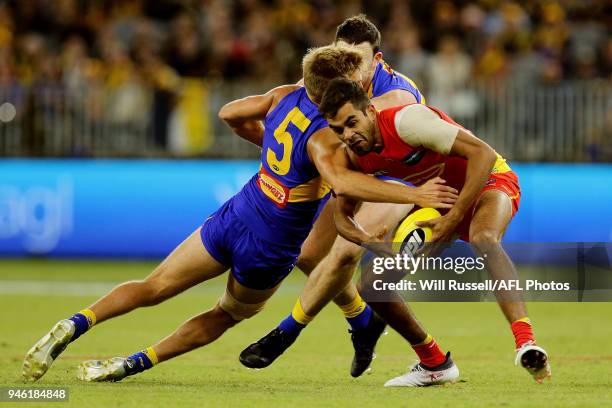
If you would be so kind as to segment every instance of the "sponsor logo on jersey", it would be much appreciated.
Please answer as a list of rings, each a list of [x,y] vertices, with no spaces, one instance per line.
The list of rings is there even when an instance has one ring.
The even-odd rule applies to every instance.
[[[426,149],[422,148],[421,149],[417,149],[412,151],[412,152],[402,159],[402,162],[406,165],[411,166],[416,164],[419,163],[426,153]]]
[[[289,189],[283,185],[273,177],[262,170],[259,174],[258,180],[257,181],[260,188],[265,195],[274,202],[274,204],[281,208],[285,207],[289,199]]]

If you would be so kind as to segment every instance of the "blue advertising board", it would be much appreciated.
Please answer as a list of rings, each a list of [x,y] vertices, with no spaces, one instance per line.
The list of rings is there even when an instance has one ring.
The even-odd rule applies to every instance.
[[[96,160],[0,160],[0,256],[42,255],[88,257],[163,257],[201,224],[216,208],[237,191],[259,169],[256,161]],[[612,165],[546,164],[513,164],[519,176],[523,193],[520,210],[508,230],[505,240],[515,242],[609,242],[612,238]]]

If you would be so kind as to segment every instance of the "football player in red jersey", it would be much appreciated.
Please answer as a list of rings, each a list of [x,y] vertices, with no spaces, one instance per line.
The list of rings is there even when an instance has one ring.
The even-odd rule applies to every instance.
[[[494,279],[518,279],[518,273],[501,245],[501,240],[519,205],[521,195],[517,177],[500,155],[487,144],[437,109],[420,104],[410,104],[379,111],[374,107],[360,85],[353,81],[339,78],[331,82],[319,107],[331,128],[355,155],[356,166],[368,174],[383,170],[387,175],[410,181],[417,185],[433,177],[441,177],[461,192],[452,209],[442,212],[443,216],[418,224],[432,229],[432,242],[451,242],[457,236],[470,243],[478,254],[485,255],[487,269]],[[519,298],[508,299],[497,293],[498,301],[515,337],[516,359],[539,382],[551,375],[546,351],[536,344],[524,302]],[[336,210],[337,227],[340,233],[360,245],[372,240],[372,236],[347,219],[353,215],[345,210],[353,206],[340,197]],[[414,372],[390,380],[390,385],[409,381]],[[387,317],[387,321],[393,328],[395,323]],[[402,307],[393,302],[388,307]]]

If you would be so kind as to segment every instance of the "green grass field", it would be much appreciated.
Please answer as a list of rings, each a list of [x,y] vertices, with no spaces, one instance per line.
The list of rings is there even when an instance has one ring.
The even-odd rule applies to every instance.
[[[381,339],[371,373],[354,380],[348,374],[352,351],[345,321],[332,304],[305,330],[293,347],[274,364],[265,370],[248,370],[239,364],[238,355],[243,348],[269,331],[289,312],[305,279],[295,271],[260,315],[233,328],[214,344],[162,364],[149,371],[118,383],[104,384],[81,383],[75,377],[77,364],[85,359],[126,355],[150,345],[173,330],[187,318],[212,306],[223,291],[225,277],[203,284],[156,307],[140,310],[104,323],[71,345],[50,370],[35,386],[50,387],[67,386],[70,391],[70,403],[54,403],[58,406],[103,407],[229,406],[234,407],[362,406],[447,407],[501,406],[506,407],[612,406],[612,303],[535,303],[528,305],[538,341],[550,353],[554,379],[543,385],[536,384],[527,373],[513,365],[513,338],[495,303],[416,303],[412,307],[444,350],[451,350],[461,372],[461,382],[450,386],[419,389],[385,389],[382,385],[388,379],[404,372],[417,356],[394,331]],[[27,349],[57,321],[88,305],[115,283],[145,276],[154,265],[140,262],[30,261],[0,261],[0,386],[19,386],[22,359]]]

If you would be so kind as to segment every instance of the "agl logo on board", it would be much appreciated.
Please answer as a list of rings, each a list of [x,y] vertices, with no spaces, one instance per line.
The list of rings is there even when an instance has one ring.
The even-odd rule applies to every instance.
[[[74,190],[72,179],[66,176],[59,176],[55,185],[36,185],[25,187],[20,187],[0,184],[0,248],[3,240],[16,239],[21,239],[23,247],[26,251],[36,254],[43,254],[49,252],[55,248],[62,237],[70,235],[73,228],[73,212]]]

